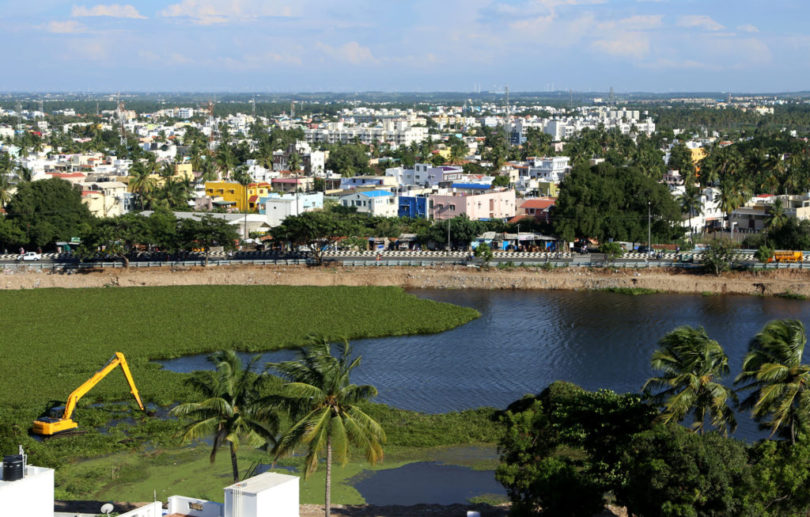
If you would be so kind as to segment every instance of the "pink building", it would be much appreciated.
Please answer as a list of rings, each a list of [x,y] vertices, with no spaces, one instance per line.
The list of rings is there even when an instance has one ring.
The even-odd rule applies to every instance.
[[[431,213],[431,218],[438,220],[450,219],[460,215],[464,215],[473,220],[498,219],[513,218],[516,213],[516,199],[514,190],[506,190],[476,194],[459,192],[452,195],[436,195],[430,196],[432,206]]]

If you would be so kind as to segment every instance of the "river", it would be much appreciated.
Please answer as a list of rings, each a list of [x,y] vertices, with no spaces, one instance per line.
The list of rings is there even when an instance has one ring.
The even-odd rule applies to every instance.
[[[380,393],[376,401],[405,409],[434,413],[488,406],[502,408],[526,393],[537,393],[556,380],[570,381],[590,390],[606,388],[619,392],[637,391],[654,372],[649,368],[649,360],[658,340],[669,331],[680,325],[704,326],[710,337],[719,341],[729,355],[732,375],[738,373],[750,339],[771,319],[790,318],[810,322],[810,303],[787,299],[721,295],[709,296],[666,294],[631,296],[604,292],[578,291],[414,290],[413,295],[477,308],[482,315],[479,319],[441,334],[358,340],[352,343],[354,352],[362,356],[362,363],[353,374],[353,383],[375,385]],[[204,356],[193,356],[161,362],[167,369],[182,372],[211,368]],[[740,427],[735,436],[749,440],[764,436],[745,415],[740,415]],[[261,363],[294,359],[295,352],[288,350],[265,354]]]

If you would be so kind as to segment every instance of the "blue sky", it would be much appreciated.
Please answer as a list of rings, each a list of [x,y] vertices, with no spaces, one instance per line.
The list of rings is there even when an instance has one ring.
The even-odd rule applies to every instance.
[[[512,91],[578,90],[605,91],[612,86],[618,91],[707,91],[764,92],[810,90],[810,2],[803,0],[445,0],[150,0],[122,3],[70,2],[54,0],[0,0],[0,90],[169,91],[463,91],[499,89],[508,84]]]

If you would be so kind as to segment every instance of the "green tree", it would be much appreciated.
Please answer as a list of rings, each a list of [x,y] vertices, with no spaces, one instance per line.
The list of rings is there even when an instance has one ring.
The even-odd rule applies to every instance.
[[[344,340],[339,346],[339,356],[333,356],[328,342],[322,338],[312,338],[307,346],[301,350],[300,360],[269,364],[268,368],[288,381],[281,390],[280,396],[286,399],[293,412],[295,423],[282,435],[273,451],[276,458],[291,454],[297,447],[305,447],[307,451],[304,474],[306,478],[317,469],[319,456],[325,452],[326,464],[325,513],[329,517],[331,510],[331,472],[333,459],[344,465],[348,459],[351,445],[361,449],[369,463],[374,464],[383,458],[382,446],[385,441],[385,434],[381,426],[357,405],[377,395],[377,389],[369,385],[355,385],[350,383],[350,374],[360,363],[361,357],[352,358],[349,343]]]
[[[605,254],[607,260],[611,261],[622,256],[625,250],[618,242],[605,242],[599,245],[599,252]]]
[[[734,246],[730,240],[726,239],[715,239],[709,243],[703,254],[702,262],[705,270],[717,276],[723,272],[728,271],[731,267],[733,259],[732,253]]]
[[[54,178],[35,182],[19,184],[17,191],[6,206],[7,217],[24,232],[26,245],[43,247],[50,246],[57,240],[68,240],[83,233],[84,228],[91,222],[92,216],[87,206],[82,203],[81,192],[68,182],[61,179]]]
[[[689,216],[689,224],[690,240],[694,243],[694,229],[692,219],[697,215],[702,214],[701,192],[700,187],[691,182],[686,182],[684,191],[676,200],[683,214]]]
[[[488,244],[482,241],[475,249],[474,253],[475,257],[481,259],[485,267],[488,267],[489,263],[493,258],[493,254],[492,250]]]
[[[750,504],[751,494],[756,491],[745,445],[741,442],[725,438],[716,433],[700,434],[691,433],[679,425],[662,425],[630,437],[630,442],[624,449],[622,460],[627,470],[627,483],[616,490],[617,502],[626,506],[629,515],[675,517],[721,515],[750,516],[761,515]]]
[[[130,169],[129,186],[131,192],[137,196],[141,208],[145,208],[151,204],[152,197],[157,185],[154,178],[151,177],[152,171],[149,170],[147,166],[140,161],[136,161]]]
[[[325,165],[328,170],[331,170],[345,177],[350,177],[369,173],[369,161],[366,146],[359,144],[347,144],[345,145],[339,145],[330,150],[329,157]]]
[[[97,252],[104,250],[105,255],[117,258],[121,260],[125,268],[129,267],[129,256],[134,252],[136,244],[149,244],[151,239],[148,219],[142,216],[134,214],[126,214],[115,218],[99,219],[82,234],[78,254],[84,258],[93,258]]]
[[[753,417],[765,428],[770,428],[772,435],[778,432],[795,443],[797,432],[808,422],[807,414],[810,409],[807,387],[810,383],[810,366],[801,363],[806,340],[805,328],[800,320],[775,320],[768,323],[749,343],[748,352],[743,361],[742,371],[735,381],[742,385],[740,391],[750,391],[749,395],[743,400],[741,406],[746,409],[752,409]]]
[[[450,159],[451,163],[457,163],[467,156],[469,149],[466,143],[461,139],[455,136],[451,136],[448,141],[448,145],[450,149]]]
[[[181,219],[178,230],[182,247],[188,250],[199,248],[204,249],[205,266],[208,265],[211,246],[221,246],[226,250],[232,250],[236,247],[235,243],[239,237],[235,227],[224,220],[207,214],[198,220],[193,218]]]
[[[278,240],[290,242],[294,246],[306,246],[310,251],[317,264],[321,264],[323,248],[333,239],[347,235],[347,226],[341,218],[328,212],[320,211],[311,211],[298,215],[286,217],[280,226],[272,230],[273,237]]]
[[[810,445],[806,435],[799,434],[796,443],[791,444],[785,441],[761,440],[752,446],[749,452],[749,456],[752,463],[755,490],[751,493],[752,499],[759,503],[758,515],[787,516],[805,516],[810,506],[810,492],[806,488],[810,480]]]
[[[508,174],[501,174],[494,177],[492,184],[493,187],[510,187],[510,178]]]
[[[553,214],[555,232],[568,242],[585,237],[595,238],[601,242],[613,240],[637,242],[647,241],[648,215],[652,215],[652,232],[654,239],[668,241],[681,237],[683,233],[680,210],[666,187],[655,180],[646,176],[636,167],[617,167],[608,163],[602,163],[593,167],[584,164],[576,165],[562,183]]]
[[[757,260],[764,263],[769,261],[774,255],[774,250],[766,245],[761,245],[757,250],[754,255]]]
[[[681,422],[688,416],[692,416],[692,429],[703,433],[707,417],[711,418],[711,425],[726,432],[736,430],[736,421],[729,402],[736,402],[736,396],[733,391],[717,381],[729,373],[728,357],[718,342],[709,338],[704,329],[687,326],[681,326],[665,335],[659,342],[659,348],[652,354],[651,367],[664,373],[659,377],[650,378],[643,387],[644,392],[653,387],[662,390],[654,397],[665,406],[658,420],[664,423]]]
[[[626,483],[627,471],[622,454],[634,434],[649,429],[656,411],[634,394],[619,395],[607,390],[588,392],[570,383],[555,382],[537,396],[527,396],[513,403],[497,417],[505,429],[499,443],[500,463],[496,471],[496,479],[506,487],[515,515],[535,515],[541,508],[550,515],[593,515],[603,507],[602,495],[607,492],[615,492]]]
[[[187,426],[182,435],[182,442],[188,442],[213,435],[213,444],[209,460],[214,463],[218,449],[228,443],[234,482],[239,481],[237,453],[241,439],[255,447],[267,444],[276,445],[275,437],[278,427],[278,419],[273,405],[262,399],[268,377],[254,372],[253,368],[260,356],[254,357],[244,369],[241,360],[233,350],[213,353],[208,359],[216,366],[216,371],[196,371],[186,383],[203,397],[203,401],[182,403],[171,410],[172,415],[192,418],[193,422]]]
[[[423,242],[431,241],[443,245],[448,245],[448,227],[450,235],[450,246],[460,246],[467,248],[472,240],[482,233],[483,229],[481,224],[477,221],[470,220],[466,215],[461,215],[448,220],[437,220],[421,238]]]
[[[780,198],[776,198],[772,204],[766,208],[767,217],[766,218],[765,227],[768,232],[774,231],[778,229],[786,223],[789,217],[785,212],[782,200]]]

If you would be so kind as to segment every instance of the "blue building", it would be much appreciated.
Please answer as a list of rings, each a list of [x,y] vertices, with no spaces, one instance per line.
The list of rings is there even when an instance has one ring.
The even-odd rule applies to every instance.
[[[427,218],[428,214],[428,197],[404,196],[400,196],[398,214],[399,217],[419,218]]]

